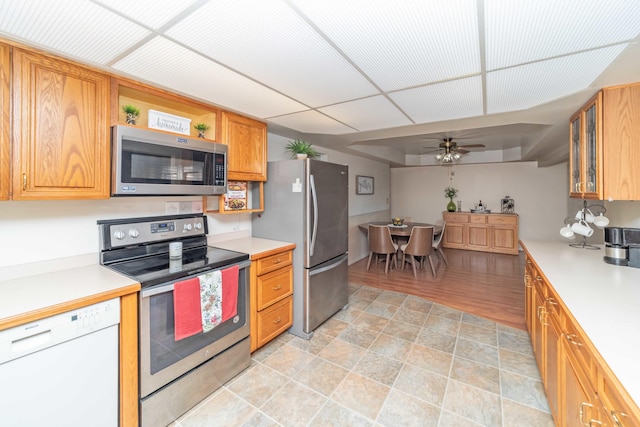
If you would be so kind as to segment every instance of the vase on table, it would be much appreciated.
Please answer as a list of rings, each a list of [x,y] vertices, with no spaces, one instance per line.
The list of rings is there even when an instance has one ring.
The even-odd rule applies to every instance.
[[[455,212],[456,210],[456,205],[453,200],[453,198],[450,198],[450,202],[447,205],[447,211],[450,212]]]

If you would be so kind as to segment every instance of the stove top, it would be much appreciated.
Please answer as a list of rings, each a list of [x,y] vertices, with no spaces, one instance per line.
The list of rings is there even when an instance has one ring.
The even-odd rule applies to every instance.
[[[249,259],[249,255],[224,249],[206,246],[183,251],[182,259],[170,259],[168,253],[162,253],[150,256],[128,260],[113,262],[105,266],[140,282],[143,288],[163,283],[177,280],[208,271],[226,267]]]

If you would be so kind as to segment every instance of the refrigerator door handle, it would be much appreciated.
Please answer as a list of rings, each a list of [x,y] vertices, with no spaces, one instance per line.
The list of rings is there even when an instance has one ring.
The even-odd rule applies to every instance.
[[[347,254],[340,256],[340,258],[336,261],[335,262],[317,269],[313,269],[309,270],[309,275],[312,276],[322,273],[335,268],[347,261],[348,259]]]
[[[316,189],[315,184],[314,177],[311,173],[309,176],[310,190],[312,198],[313,208],[313,225],[310,245],[309,256],[311,257],[314,255],[314,251],[316,242],[317,234],[317,229],[318,207]]]

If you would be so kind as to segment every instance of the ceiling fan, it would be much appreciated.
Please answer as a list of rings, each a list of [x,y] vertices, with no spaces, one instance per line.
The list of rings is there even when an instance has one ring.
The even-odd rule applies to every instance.
[[[461,159],[461,155],[469,153],[468,148],[483,148],[486,146],[482,144],[474,144],[458,146],[456,142],[451,138],[444,138],[437,148],[428,152],[433,152],[440,151],[444,150],[444,152],[440,152],[435,156],[435,160],[444,163],[451,163],[457,161]]]

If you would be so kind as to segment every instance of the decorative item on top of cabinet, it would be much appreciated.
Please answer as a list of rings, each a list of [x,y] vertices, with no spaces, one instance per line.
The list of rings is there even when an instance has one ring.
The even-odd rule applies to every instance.
[[[126,123],[130,125],[135,125],[137,119],[140,114],[140,111],[136,106],[129,104],[122,106],[122,111],[125,113],[126,117]]]
[[[295,245],[291,245],[269,252],[262,253],[252,256],[251,277],[251,352],[261,347],[288,329],[293,323],[293,271],[292,258]]]
[[[227,112],[222,112],[222,118],[221,122],[222,134],[221,142],[229,146],[228,161],[228,179],[232,180],[255,181],[267,181],[267,124],[242,116]]]
[[[10,100],[10,46],[0,43],[0,200],[5,200],[9,199],[10,189]]]
[[[197,123],[194,127],[198,132],[198,137],[201,138],[205,138],[205,134],[206,132],[210,127],[205,123]]]
[[[640,160],[640,156],[635,148],[640,135],[640,83],[603,88],[577,112],[570,118],[570,196],[585,199],[614,200],[640,200],[640,170],[637,166]]]
[[[113,77],[111,81],[111,126],[128,123],[127,118],[122,109],[125,105],[135,105],[140,111],[138,119],[140,124],[158,130],[194,137],[199,137],[198,129],[191,127],[191,123],[206,123],[210,140],[219,140],[218,114],[220,110],[215,107],[175,94],[137,82]],[[173,131],[172,124],[175,126]]]
[[[100,199],[109,197],[110,183],[110,147],[108,121],[109,101],[109,77],[94,70],[59,59],[13,47],[13,147],[12,154],[13,162],[12,199],[17,200],[54,199]]]

